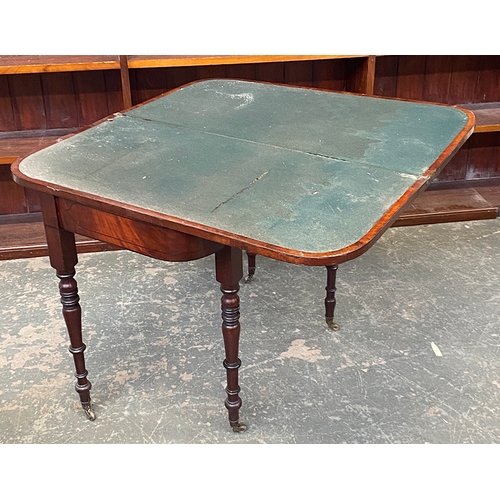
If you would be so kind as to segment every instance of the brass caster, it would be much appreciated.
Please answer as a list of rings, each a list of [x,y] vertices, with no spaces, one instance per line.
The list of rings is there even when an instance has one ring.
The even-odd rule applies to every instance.
[[[84,412],[86,416],[90,421],[94,421],[96,418],[95,412],[93,410],[90,402],[88,403],[82,403],[82,407]]]
[[[326,322],[329,328],[335,331],[337,331],[340,329],[340,325],[332,320],[334,319],[332,318],[326,318]]]
[[[247,430],[247,426],[246,424],[241,422],[236,422],[238,423],[231,423],[231,425],[233,432],[237,432],[237,433],[246,431]]]
[[[254,275],[252,274],[248,274],[245,278],[244,282],[247,283],[247,284],[252,282],[253,280]]]

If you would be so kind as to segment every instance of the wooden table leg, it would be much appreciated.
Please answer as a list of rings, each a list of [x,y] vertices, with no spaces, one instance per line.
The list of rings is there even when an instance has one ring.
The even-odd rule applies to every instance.
[[[327,294],[325,300],[325,317],[328,327],[334,330],[339,330],[340,326],[338,323],[334,322],[334,311],[336,303],[336,299],[335,295],[336,289],[336,273],[339,265],[333,265],[331,266],[326,266],[327,272],[327,286],[325,287]]]
[[[246,253],[247,255],[248,269],[248,273],[245,279],[245,283],[250,283],[253,279],[255,273],[256,267],[256,255],[255,253],[251,253],[247,251]]]
[[[76,265],[78,261],[74,234],[58,227],[57,221],[55,200],[48,196],[42,196],[42,207],[44,214],[45,229],[51,266],[56,270],[56,274],[60,281],[59,286],[63,315],[70,339],[69,351],[73,356],[76,372],[75,376],[77,380],[75,387],[80,399],[84,411],[89,420],[95,420],[95,414],[92,408],[90,394],[91,384],[87,377],[88,373],[85,366],[84,352],[86,347],[82,339],[82,332],[81,309],[79,302],[77,283],[74,278]]]
[[[222,296],[221,300],[222,318],[222,328],[225,350],[224,366],[227,372],[227,381],[225,405],[228,411],[229,422],[234,432],[241,432],[246,430],[247,426],[239,420],[239,410],[242,406],[242,402],[239,396],[240,388],[238,384],[238,370],[242,364],[238,356],[240,329],[239,295],[239,282],[243,275],[242,256],[241,250],[226,246],[216,253],[215,259],[216,265],[216,279],[221,285]]]

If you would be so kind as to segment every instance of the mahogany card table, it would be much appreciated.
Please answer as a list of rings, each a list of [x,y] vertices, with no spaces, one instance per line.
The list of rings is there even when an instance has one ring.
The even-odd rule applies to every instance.
[[[248,81],[219,79],[195,82],[109,117],[13,164],[14,181],[40,194],[51,266],[56,270],[65,320],[76,370],[76,390],[88,419],[95,419],[90,397],[91,385],[85,365],[81,315],[75,272],[77,257],[74,234],[82,234],[153,258],[171,261],[187,261],[215,254],[215,276],[221,287],[222,330],[227,374],[226,406],[231,427],[238,432],[246,429],[239,416],[241,401],[238,382],[239,356],[239,283],[243,276],[243,251],[291,263],[327,267],[326,318],[332,328],[335,302],[335,274],[338,265],[367,251],[413,199],[434,178],[473,132],[474,114],[456,107]]]

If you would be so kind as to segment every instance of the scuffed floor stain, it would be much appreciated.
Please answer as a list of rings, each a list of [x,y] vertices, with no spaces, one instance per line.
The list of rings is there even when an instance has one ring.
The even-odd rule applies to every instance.
[[[292,341],[292,345],[288,348],[286,352],[281,353],[278,357],[280,359],[292,358],[301,359],[313,363],[323,359],[330,359],[330,356],[323,356],[320,349],[316,346],[310,347],[306,346],[306,341],[303,339],[297,339]]]
[[[122,385],[124,385],[131,381],[135,380],[139,375],[138,371],[132,373],[126,370],[120,370],[115,373],[115,376],[113,382]]]

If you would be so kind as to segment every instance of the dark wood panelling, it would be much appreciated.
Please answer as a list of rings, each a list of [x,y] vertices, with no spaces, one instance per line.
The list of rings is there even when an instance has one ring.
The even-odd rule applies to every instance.
[[[343,59],[336,60],[314,61],[313,66],[313,86],[319,88],[332,90],[345,91],[345,60]]]
[[[298,62],[291,62],[285,64],[285,83],[293,85],[304,86],[309,87],[313,86],[313,61],[300,61]]]
[[[465,179],[467,168],[468,153],[469,151],[470,143],[468,140],[444,168],[438,176],[433,182],[436,183],[447,182],[451,182]]]
[[[469,145],[468,152],[465,176],[466,180],[500,177],[500,133],[492,132],[494,133],[488,133],[474,134],[468,141]]]
[[[176,67],[174,68],[167,68],[167,79],[168,89],[174,89],[181,86],[199,79],[197,69],[196,67]]]
[[[40,198],[38,193],[28,189],[25,189],[25,194],[27,210],[28,213],[33,213],[40,212],[41,210],[41,205]]]
[[[108,107],[108,115],[124,109],[124,102],[123,98],[121,77],[119,71],[111,71],[103,71],[104,77],[106,90],[106,94]]]
[[[357,58],[347,59],[345,63],[345,90],[351,92],[370,94],[370,95],[374,93],[374,71],[375,59],[371,56],[364,58]]]
[[[105,76],[103,71],[95,71],[93,72],[83,71],[73,73],[75,89],[77,96],[77,105],[78,119],[80,126],[84,126],[89,125],[110,114],[108,107]]]
[[[215,65],[211,66],[200,66],[196,67],[196,74],[195,79],[203,79],[222,78],[226,78],[228,69],[232,72],[233,75],[232,78],[243,78],[239,75],[241,74],[240,65],[235,66],[234,68],[230,69],[224,65]]]
[[[400,56],[398,64],[398,75],[396,91],[396,97],[408,99],[423,100],[424,96],[425,69],[426,65],[426,56]]]
[[[496,102],[500,101],[500,55],[496,56],[479,56],[479,70],[477,78],[477,85],[473,96],[474,102]]]
[[[130,80],[132,96],[132,102],[134,105],[140,103],[157,96],[166,91],[168,87],[167,82],[167,74],[165,68],[147,68],[149,69],[137,70],[132,70],[130,74]]]
[[[4,165],[0,164],[0,215],[23,213],[27,212],[27,206],[23,188],[14,182],[11,177],[10,170],[10,165]]]
[[[70,128],[78,126],[77,105],[72,73],[67,72],[60,73],[42,74],[41,77],[47,126],[48,129],[61,128]]]
[[[446,101],[450,104],[454,104],[474,102],[475,98],[475,92],[478,78],[479,62],[479,58],[476,56],[453,56],[452,70],[449,94]]]
[[[277,62],[258,64],[256,68],[256,79],[260,81],[268,82],[273,83],[283,83],[285,80],[285,63]]]
[[[47,129],[47,123],[45,113],[45,108],[41,80],[41,76],[37,74],[24,74],[20,75],[8,75],[10,91],[12,100],[16,125],[16,130],[36,130]]]
[[[34,74],[36,73],[5,75],[0,75],[0,132],[11,131],[70,129],[88,125],[122,108],[122,97],[119,71],[89,71]]]
[[[427,101],[436,102],[446,102],[450,89],[453,60],[453,56],[427,56],[426,60],[424,86],[422,98]]]
[[[443,170],[434,182],[438,183],[447,182],[454,182],[464,180],[470,181],[482,179],[493,179],[500,178],[500,134],[496,132],[473,134]]]
[[[381,56],[377,58],[375,77],[375,94],[380,95],[453,104],[460,104],[476,102],[488,102],[500,100],[500,56],[465,56],[433,55],[431,56]]]
[[[252,80],[256,80],[256,64],[242,64],[237,66],[235,65],[225,65],[225,74],[227,78],[234,78]]]
[[[392,97],[396,96],[397,83],[398,77],[398,72],[399,56],[382,56],[377,58],[375,73],[375,78],[374,93],[381,96]]]
[[[16,131],[16,122],[14,117],[14,113],[12,101],[10,94],[8,78],[6,75],[0,75],[0,131]]]

